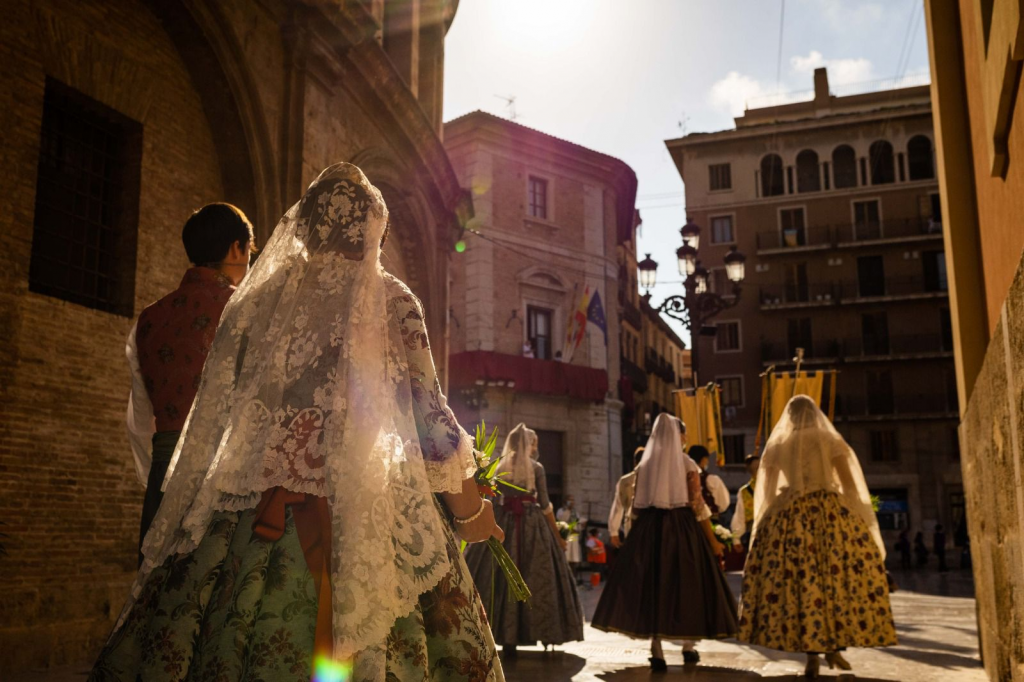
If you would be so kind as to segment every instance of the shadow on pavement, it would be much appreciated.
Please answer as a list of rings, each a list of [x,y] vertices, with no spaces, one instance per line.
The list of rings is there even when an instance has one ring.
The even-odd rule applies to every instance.
[[[667,673],[653,674],[647,666],[632,667],[613,672],[598,673],[596,677],[607,682],[629,682],[643,680],[647,682],[657,682],[661,680],[692,680],[696,682],[754,682],[762,680],[789,681],[806,679],[802,674],[764,675],[754,672],[712,666],[696,665],[675,666],[669,665]],[[858,676],[854,678],[859,682],[887,682],[881,679]],[[831,677],[832,673],[823,673],[821,679],[826,680],[839,678]]]
[[[543,682],[568,682],[586,666],[586,660],[579,656],[561,651],[520,651],[515,658],[502,657],[501,662],[507,680],[517,680],[536,679],[537,670],[543,670]],[[517,676],[517,669],[521,672]]]

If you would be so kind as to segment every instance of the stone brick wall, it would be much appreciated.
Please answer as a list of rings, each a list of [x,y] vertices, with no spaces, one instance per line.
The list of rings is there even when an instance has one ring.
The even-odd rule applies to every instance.
[[[982,656],[986,669],[992,682],[1021,682],[1024,678],[1024,260],[1021,260],[1001,310],[989,347],[960,428],[964,486],[967,499]]]
[[[427,306],[427,321],[443,377],[447,331],[447,266],[457,211],[469,212],[436,131],[380,47],[358,3],[322,3],[293,0],[198,0],[194,2],[14,0],[5,3],[0,35],[0,124],[4,133],[2,174],[5,206],[0,218],[0,526],[6,553],[0,560],[0,680],[9,672],[63,664],[89,664],[108,635],[135,573],[137,534],[143,491],[136,478],[123,423],[129,382],[123,345],[133,320],[29,292],[28,283],[45,78],[52,77],[143,124],[135,300],[135,312],[176,286],[187,264],[180,241],[180,228],[193,209],[214,200],[248,201],[258,233],[268,235],[283,210],[324,166],[343,160],[357,162],[382,191],[396,218],[385,265],[407,280]]]
[[[220,175],[209,126],[186,69],[155,18],[140,5],[121,6],[114,12],[105,2],[24,2],[5,3],[5,20],[0,28],[0,94],[10,106],[4,114],[5,156],[2,172],[8,209],[0,214],[0,265],[4,364],[0,411],[0,507],[7,556],[0,560],[1,670],[79,661],[104,641],[134,574],[142,488],[137,481],[123,427],[129,379],[124,359],[124,342],[132,320],[28,292],[28,283],[44,80],[49,75],[144,124],[136,292],[136,310],[176,285],[187,263],[180,244],[180,227],[193,208],[222,197]]]

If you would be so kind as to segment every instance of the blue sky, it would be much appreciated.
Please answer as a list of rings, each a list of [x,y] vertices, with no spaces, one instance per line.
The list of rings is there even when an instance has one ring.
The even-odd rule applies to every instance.
[[[462,0],[446,41],[444,120],[478,109],[505,116],[511,111],[502,97],[515,96],[515,110],[520,123],[622,159],[633,168],[639,178],[638,203],[644,223],[640,246],[659,262],[659,285],[652,294],[655,304],[668,295],[681,292],[674,253],[679,244],[678,228],[684,223],[683,186],[663,142],[687,132],[729,129],[748,101],[754,106],[770,104],[773,97],[798,98],[812,87],[813,68],[827,65],[834,92],[892,87],[880,80],[903,76],[905,83],[928,82],[928,55],[922,0],[784,0],[760,0]]]

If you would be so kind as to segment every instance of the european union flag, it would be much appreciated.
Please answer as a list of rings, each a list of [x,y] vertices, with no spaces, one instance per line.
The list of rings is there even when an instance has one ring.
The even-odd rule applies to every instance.
[[[587,312],[587,320],[591,322],[601,329],[604,334],[605,342],[607,346],[607,325],[605,313],[599,293],[595,291],[588,307]]]

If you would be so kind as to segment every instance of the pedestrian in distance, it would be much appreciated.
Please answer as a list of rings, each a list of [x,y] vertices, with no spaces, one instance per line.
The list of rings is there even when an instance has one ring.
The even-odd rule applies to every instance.
[[[518,568],[533,597],[526,603],[513,601],[508,594],[507,582],[496,566],[490,550],[484,545],[471,547],[465,556],[478,591],[485,596],[484,603],[495,641],[502,646],[502,656],[515,657],[519,645],[531,646],[540,643],[545,646],[583,640],[583,613],[576,583],[565,554],[566,542],[559,532],[549,495],[544,467],[538,460],[538,437],[535,431],[520,423],[507,435],[497,470],[505,481],[522,489],[517,490],[502,486],[495,502],[495,513],[498,524],[506,530],[504,547]]]
[[[746,563],[740,611],[739,639],[754,645],[807,655],[806,675],[811,678],[819,676],[821,653],[830,668],[852,669],[840,652],[849,647],[883,647],[897,644],[890,603],[885,564],[885,548],[857,456],[810,397],[798,394],[790,400],[764,448],[755,500],[752,548]]]
[[[692,445],[689,450],[688,454],[697,464],[700,469],[700,477],[702,496],[711,513],[712,522],[718,523],[721,516],[727,512],[731,504],[731,497],[727,487],[720,477],[709,472],[711,456],[707,448],[701,445]]]
[[[946,562],[946,534],[942,524],[937,524],[933,534],[933,549],[938,561],[938,572],[947,572],[948,568]]]
[[[908,534],[908,531],[904,530],[900,534],[896,544],[896,548],[900,555],[901,563],[901,568],[908,571],[912,566],[911,549],[911,545]]]
[[[747,455],[744,461],[745,467],[750,477],[749,481],[740,488],[737,497],[736,508],[731,521],[730,529],[736,542],[740,544],[745,551],[749,551],[751,530],[753,526],[754,497],[757,481],[757,475],[760,464],[760,456],[753,453]]]
[[[925,543],[923,532],[919,531],[915,536],[914,543],[914,551],[916,558],[916,565],[919,569],[927,564],[929,555],[929,551]]]
[[[643,456],[645,447],[637,447],[633,456],[633,470],[621,477],[616,485],[616,491],[609,516],[608,527],[611,545],[616,549],[620,548],[624,537],[628,536],[633,520],[633,500],[636,488],[637,468]]]
[[[737,632],[736,603],[719,563],[725,549],[715,536],[701,491],[699,466],[684,452],[685,427],[681,421],[668,413],[658,415],[637,470],[636,488],[632,504],[632,526],[612,567],[592,620],[593,627],[603,631],[621,633],[639,639],[651,638],[651,670],[657,672],[667,671],[661,639],[683,640],[684,663],[697,663],[701,659],[694,646],[698,640],[728,638]]]

